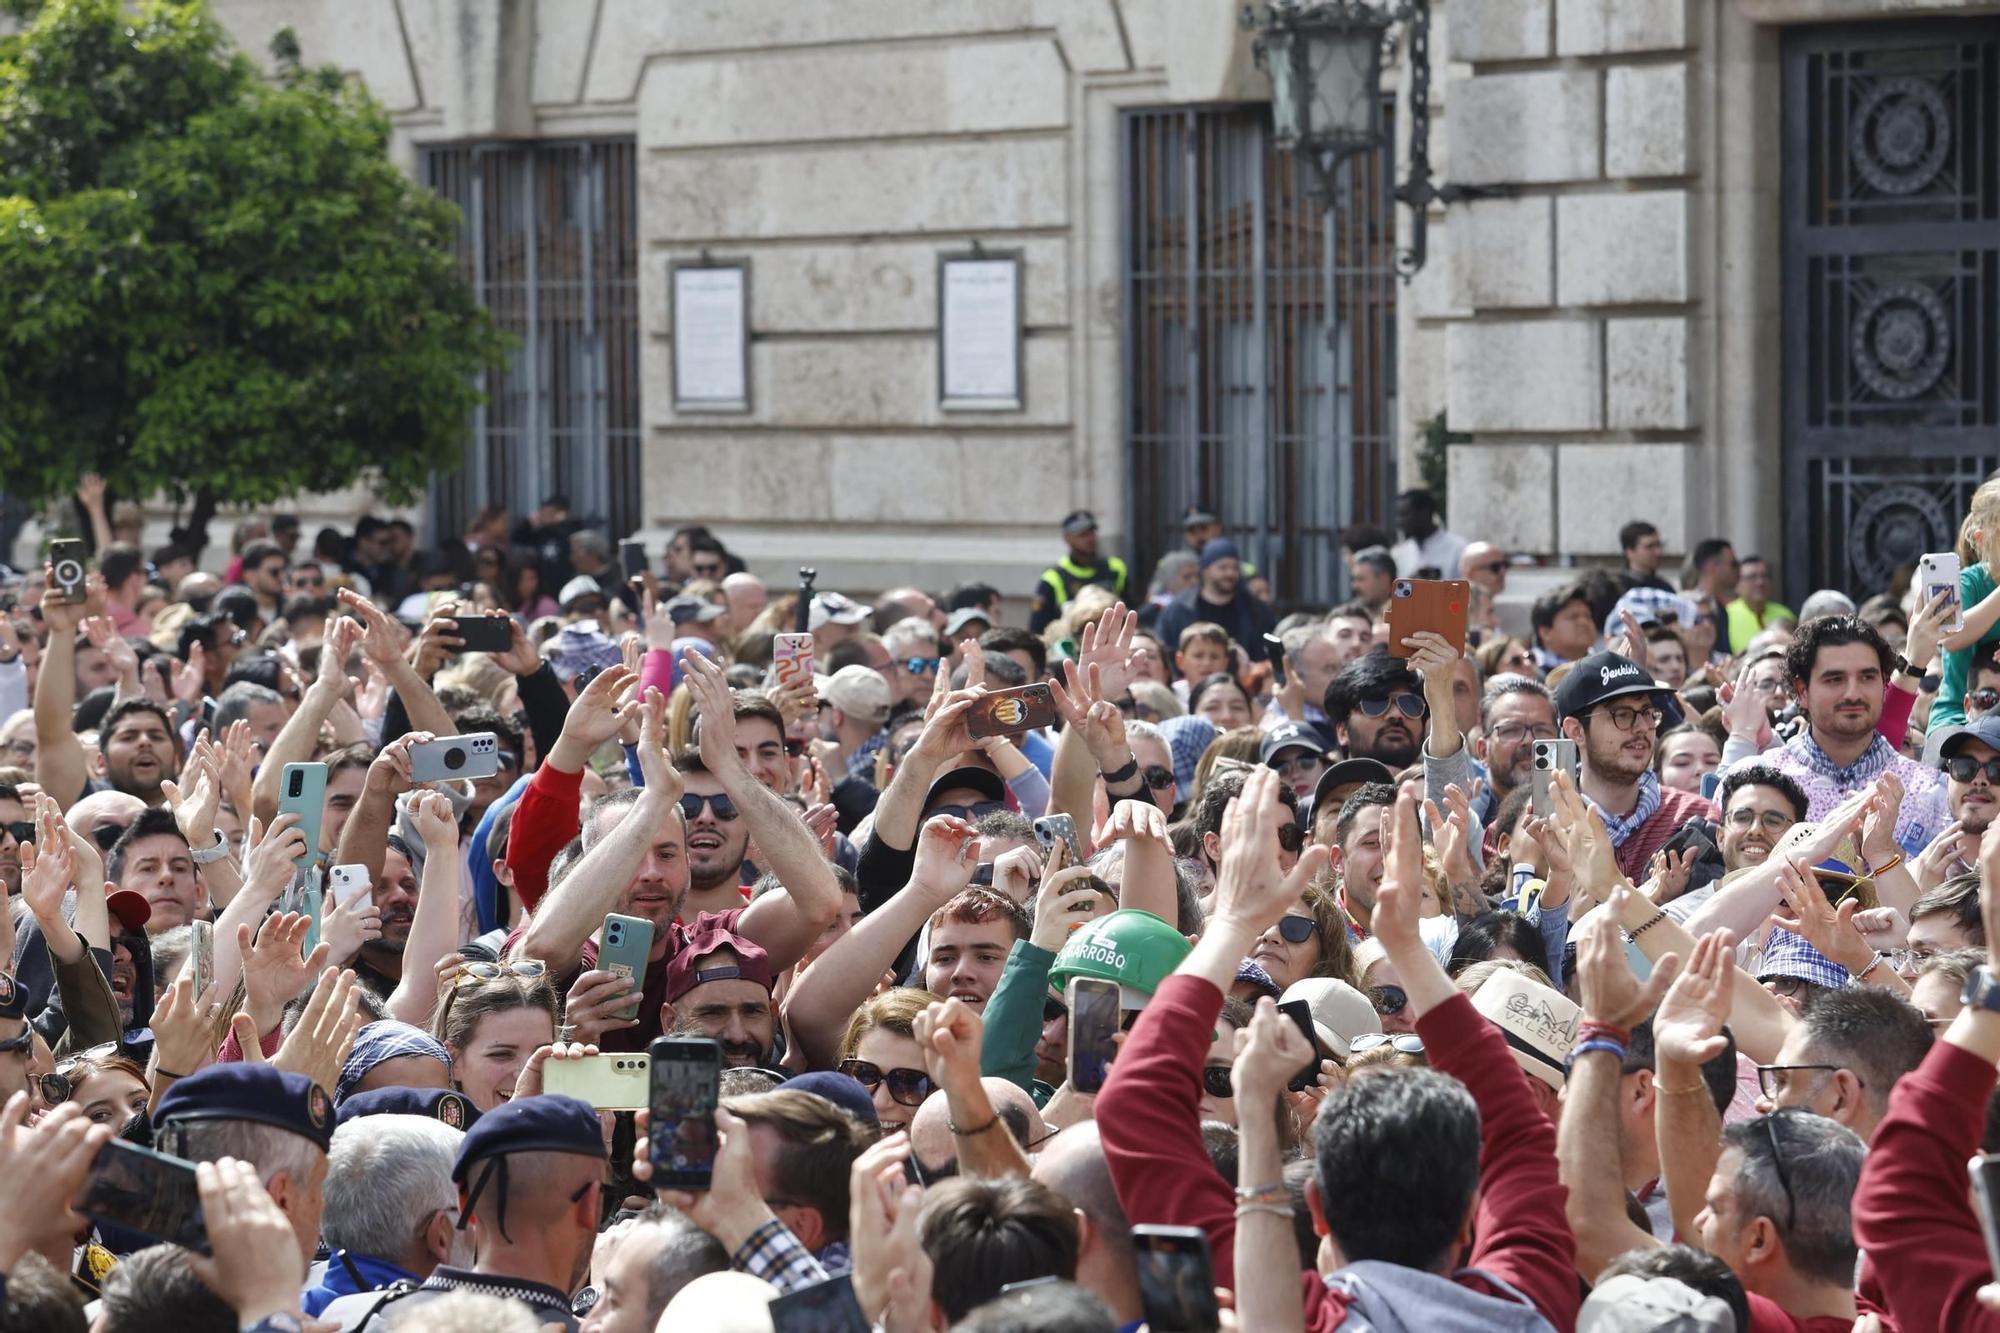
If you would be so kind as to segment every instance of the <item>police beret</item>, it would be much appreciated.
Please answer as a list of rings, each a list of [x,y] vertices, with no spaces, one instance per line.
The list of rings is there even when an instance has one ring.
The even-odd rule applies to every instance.
[[[453,1169],[453,1181],[464,1182],[472,1166],[485,1159],[530,1152],[564,1153],[603,1158],[606,1153],[597,1112],[586,1102],[556,1093],[511,1100],[483,1115],[467,1130]]]
[[[389,1087],[352,1095],[339,1105],[336,1116],[337,1128],[362,1117],[390,1114],[412,1115],[436,1120],[450,1128],[463,1131],[470,1129],[481,1114],[465,1095],[454,1090],[401,1087]]]
[[[305,1076],[260,1063],[237,1062],[212,1065],[174,1083],[162,1097],[154,1117],[155,1126],[199,1120],[235,1120],[270,1125],[303,1136],[325,1151],[335,1128],[332,1103],[327,1092]]]

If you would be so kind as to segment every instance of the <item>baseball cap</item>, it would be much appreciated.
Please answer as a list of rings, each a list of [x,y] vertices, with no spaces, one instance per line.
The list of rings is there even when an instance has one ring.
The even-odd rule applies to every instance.
[[[809,612],[808,629],[817,629],[827,624],[854,625],[869,619],[872,613],[869,608],[860,605],[838,592],[822,592],[814,595]]]
[[[702,598],[690,596],[678,596],[665,603],[664,609],[674,625],[678,627],[690,623],[706,623],[720,618],[726,614],[726,608]]]
[[[924,808],[927,812],[943,792],[956,788],[969,788],[980,793],[987,801],[1006,801],[1006,787],[999,775],[990,769],[968,765],[947,771],[933,781],[925,796]]]
[[[1307,1004],[1322,1048],[1342,1061],[1348,1057],[1353,1039],[1365,1032],[1382,1032],[1380,1018],[1369,999],[1353,986],[1334,978],[1308,977],[1293,983],[1280,997],[1280,1004],[1303,1000]]]
[[[1079,509],[1070,513],[1063,519],[1061,529],[1064,535],[1078,535],[1082,533],[1096,530],[1098,523],[1091,511]]]
[[[1265,733],[1260,745],[1259,762],[1268,766],[1280,751],[1290,748],[1304,748],[1322,756],[1331,748],[1325,736],[1311,725],[1295,722],[1286,722]]]
[[[1353,784],[1377,783],[1394,784],[1396,775],[1387,765],[1377,759],[1358,757],[1340,761],[1327,767],[1320,776],[1314,788],[1312,808],[1315,815],[1325,807],[1331,793],[1341,787]]]
[[[1574,717],[1609,699],[1636,693],[1653,694],[1662,698],[1672,692],[1630,659],[1616,652],[1602,651],[1583,658],[1567,672],[1555,691],[1556,712],[1560,718]]]
[[[110,913],[117,918],[119,924],[126,933],[140,932],[150,920],[151,912],[150,903],[143,894],[132,890],[119,889],[107,895],[106,904]]]
[[[768,993],[774,982],[768,955],[762,946],[718,923],[700,924],[668,964],[665,999],[670,1003],[677,1001],[697,986],[714,981],[742,979],[757,983]],[[724,950],[735,955],[735,964],[717,962],[705,969],[701,965],[704,960]]]
[[[888,683],[881,673],[870,667],[859,664],[849,664],[830,676],[815,676],[816,693],[821,700],[854,717],[878,724],[886,720],[891,709],[891,698]]]
[[[947,640],[955,640],[965,633],[968,625],[976,623],[990,629],[994,625],[991,616],[981,608],[975,606],[961,608],[951,613],[946,623],[943,633]]]
[[[783,1084],[784,1090],[810,1093],[834,1105],[865,1124],[874,1125],[879,1123],[878,1112],[866,1087],[849,1075],[833,1070],[817,1070],[800,1075]]]
[[[1215,515],[1197,505],[1189,505],[1183,516],[1183,528],[1217,525],[1219,521]]]
[[[1561,993],[1506,966],[1495,971],[1472,996],[1474,1008],[1499,1028],[1523,1070],[1560,1093],[1566,1080],[1566,1060],[1573,1047],[1583,1011]]]
[[[1980,741],[2000,752],[2000,712],[1986,713],[1967,724],[1945,729],[1935,747],[1939,767],[1963,746],[1963,742],[1969,739]]]
[[[1676,1278],[1621,1273],[1598,1283],[1584,1302],[1577,1321],[1577,1333],[1735,1333],[1735,1317],[1723,1298],[1703,1294]]]
[[[585,575],[577,575],[563,585],[558,598],[559,605],[566,608],[573,602],[587,596],[593,596],[608,602],[608,598],[602,586],[595,579]]]

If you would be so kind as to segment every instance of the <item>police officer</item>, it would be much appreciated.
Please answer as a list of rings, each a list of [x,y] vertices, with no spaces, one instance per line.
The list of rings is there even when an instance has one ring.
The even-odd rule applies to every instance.
[[[547,1094],[515,1099],[481,1115],[464,1136],[452,1173],[460,1194],[459,1227],[474,1230],[478,1260],[471,1269],[439,1264],[422,1285],[345,1297],[325,1307],[320,1317],[368,1333],[381,1333],[413,1307],[459,1289],[497,1296],[525,1305],[540,1325],[577,1330],[570,1294],[581,1282],[597,1230],[605,1153],[598,1117],[590,1105],[574,1098]]]
[[[1038,635],[1061,614],[1063,608],[1085,584],[1102,585],[1122,600],[1127,592],[1128,572],[1126,564],[1117,557],[1099,557],[1097,522],[1092,512],[1078,509],[1064,518],[1061,531],[1068,547],[1067,555],[1044,571],[1038,583],[1029,628]]]
[[[335,1126],[331,1097],[307,1076],[260,1063],[239,1062],[211,1065],[175,1082],[161,1097],[154,1117],[156,1145],[168,1154],[197,1162],[233,1157],[255,1165],[270,1195],[291,1222],[304,1262],[310,1263],[318,1247],[328,1149]]]

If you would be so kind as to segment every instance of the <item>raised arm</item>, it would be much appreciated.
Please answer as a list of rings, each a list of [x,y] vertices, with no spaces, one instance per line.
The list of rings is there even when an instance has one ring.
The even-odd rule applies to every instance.
[[[1716,929],[1727,929],[1739,938],[1757,935],[1765,921],[1780,904],[1779,868],[1775,857],[1745,873],[1726,889],[1721,889],[1685,922],[1689,932],[1697,936]],[[1833,856],[1847,836],[1858,833],[1874,799],[1874,789],[1851,796],[1818,824],[1811,836],[1790,848],[1787,855],[1804,865],[1811,866]]]
[[[407,732],[387,746],[372,761],[364,782],[364,789],[343,826],[334,864],[360,864],[367,867],[371,883],[381,883],[388,838],[394,826],[397,797],[412,788],[409,747],[434,738],[427,732]]]
[[[413,1025],[427,1027],[437,999],[439,961],[458,945],[458,837],[451,799],[440,791],[425,791],[413,798],[412,817],[425,845],[426,853],[417,902],[403,956],[402,977],[386,1003],[392,1016]]]
[[[841,894],[838,880],[815,835],[795,809],[758,782],[736,749],[733,698],[719,665],[691,651],[684,659],[689,686],[700,707],[699,743],[703,761],[741,812],[750,837],[764,858],[765,866],[783,884],[783,891],[763,894],[745,910],[737,929],[764,947],[775,971],[787,968],[804,956],[838,912]]]
[[[1725,930],[1701,937],[1685,972],[1669,989],[1655,1017],[1655,1124],[1662,1178],[1677,1235],[1696,1236],[1695,1219],[1704,1207],[1709,1182],[1720,1154],[1721,1122],[1702,1072],[1702,1064],[1729,1049],[1722,1025],[1730,1010],[1736,972],[1730,955],[1735,941]]]
[[[457,735],[456,727],[438,700],[428,681],[404,654],[399,637],[389,616],[373,602],[350,589],[341,589],[338,594],[341,605],[361,616],[365,625],[361,643],[363,654],[377,666],[402,702],[414,729],[429,731],[434,736]]]
[[[92,472],[81,477],[76,492],[76,497],[90,524],[93,549],[101,559],[106,548],[115,541],[105,502],[107,490],[105,479],[99,474]]]
[[[103,614],[105,590],[101,576],[88,575],[86,601],[79,605],[63,600],[53,581],[52,571],[46,571],[47,583],[41,602],[42,620],[49,629],[34,693],[34,712],[36,735],[35,773],[38,784],[66,810],[81,797],[88,779],[88,759],[74,732],[76,636],[84,619]]]
[[[216,831],[216,817],[222,794],[219,756],[204,734],[194,746],[177,782],[165,779],[162,792],[182,834],[192,851],[207,852],[226,845],[226,839]],[[213,908],[218,911],[227,906],[242,888],[242,878],[232,853],[226,850],[218,859],[199,865],[199,873]]]
[[[1119,890],[1119,907],[1145,910],[1169,922],[1177,922],[1179,908],[1175,863],[1164,814],[1152,801],[1144,799],[1120,800],[1113,809],[1106,833],[1106,841],[1125,843],[1123,872]]]
[[[1675,960],[1669,955],[1642,991],[1625,959],[1619,929],[1609,914],[1598,913],[1584,925],[1577,955],[1586,1026],[1562,1098],[1558,1143],[1561,1178],[1567,1190],[1567,1216],[1577,1244],[1576,1270],[1591,1283],[1618,1254],[1659,1243],[1627,1218],[1620,1160],[1617,1101],[1624,1054],[1618,1048],[1629,1044],[1631,1030],[1648,1017],[1666,986]]]
[[[815,1068],[830,1067],[838,1053],[839,1042],[851,1012],[871,994],[903,948],[933,914],[967,885],[979,859],[979,839],[974,826],[954,816],[936,816],[924,826],[919,840],[913,877],[905,888],[884,905],[872,911],[823,953],[797,980],[785,1000],[784,1012],[791,1031]]]
[[[54,801],[44,795],[37,795],[34,804],[37,841],[20,844],[21,895],[41,930],[53,961],[72,963],[87,956],[87,944],[62,913],[62,899],[76,877],[76,862]]]
[[[1025,1152],[1002,1122],[980,1079],[982,1028],[980,1015],[958,998],[932,1005],[914,1020],[914,1034],[932,1080],[946,1095],[955,1149],[961,1172],[969,1178],[1028,1177],[1031,1167]]]
[[[104,653],[117,672],[117,679],[114,691],[114,703],[144,696],[145,688],[140,676],[139,661],[135,650],[118,632],[114,621],[108,616],[93,616],[84,622],[82,630],[90,645]]]
[[[1248,1113],[1238,1120],[1238,1178],[1242,1189],[1255,1195],[1238,1204],[1234,1248],[1236,1311],[1240,1327],[1281,1333],[1304,1329],[1304,1316],[1292,1209],[1284,1183],[1284,1164],[1274,1116]],[[1291,1075],[1313,1061],[1315,1054],[1295,1024],[1280,1015],[1269,997],[1259,999],[1250,1027],[1237,1033],[1232,1080],[1239,1108],[1271,1107],[1284,1095]]]
[[[647,782],[631,811],[591,848],[538,905],[516,950],[517,954],[542,960],[558,975],[568,974],[580,959],[582,948],[638,871],[663,822],[675,815],[683,788],[681,777],[668,761],[664,747],[664,702],[654,690],[644,698],[619,705],[619,711],[634,710],[642,716],[639,754]],[[611,668],[600,679],[619,673],[609,696],[615,700],[633,677],[621,668]]]
[[[266,751],[256,773],[252,800],[257,816],[267,821],[276,816],[283,768],[290,763],[311,761],[317,750],[321,728],[349,687],[346,664],[362,636],[362,624],[347,615],[337,613],[326,618],[317,675],[298,706]]]

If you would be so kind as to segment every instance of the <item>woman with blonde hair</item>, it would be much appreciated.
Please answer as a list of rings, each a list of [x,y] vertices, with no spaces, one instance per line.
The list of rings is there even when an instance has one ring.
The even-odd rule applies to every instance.
[[[871,1095],[884,1134],[907,1128],[916,1111],[933,1090],[921,1049],[914,1036],[914,1020],[939,998],[930,991],[913,988],[895,988],[869,998],[852,1014],[842,1040],[838,1070],[857,1080]]]
[[[1964,698],[1970,680],[1972,662],[1989,645],[2000,641],[2000,583],[1993,572],[2000,561],[2000,474],[1982,483],[1974,493],[1960,531],[1957,549],[1962,566],[1958,587],[1964,628],[1942,635],[1942,679],[1928,718],[1928,732],[1934,736],[1941,728],[1965,723]]]

